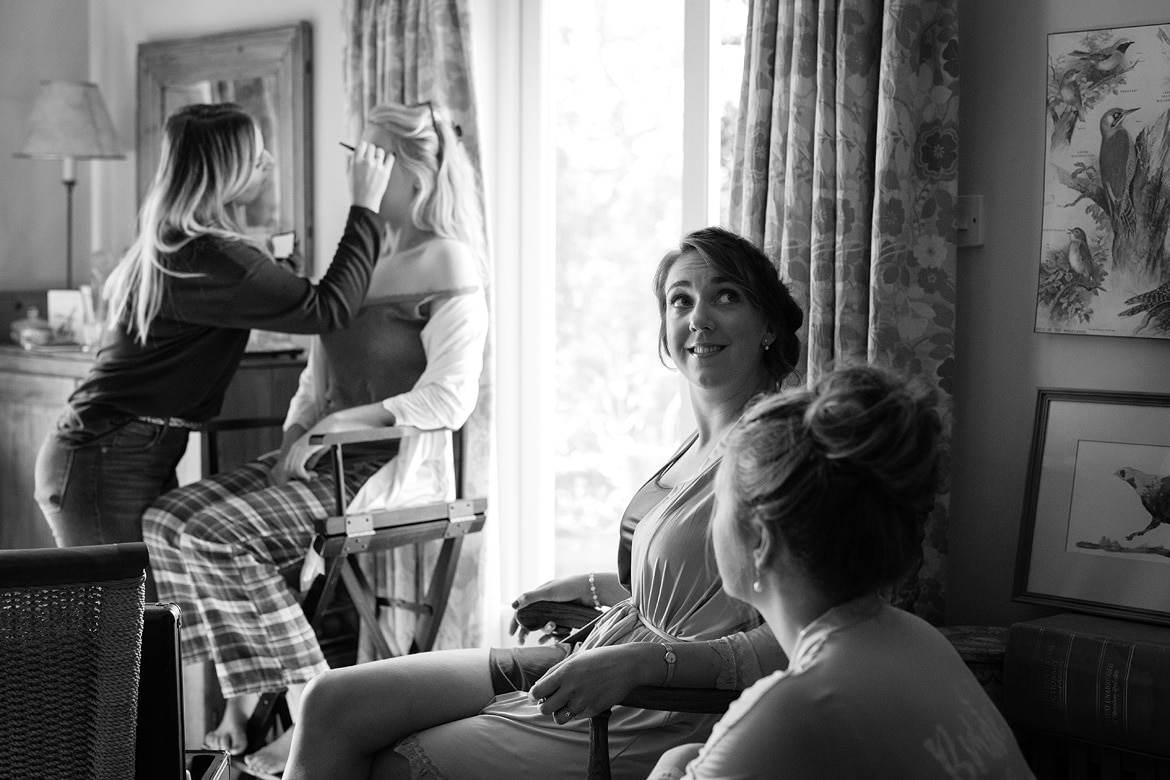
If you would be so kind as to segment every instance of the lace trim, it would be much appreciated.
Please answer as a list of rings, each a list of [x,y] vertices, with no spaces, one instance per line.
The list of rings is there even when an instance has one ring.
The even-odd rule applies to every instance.
[[[715,683],[715,688],[734,690],[740,688],[738,670],[739,666],[738,659],[740,655],[739,649],[731,637],[723,637],[712,641],[711,645],[719,655],[721,660],[720,671]]]
[[[412,780],[447,780],[446,776],[432,763],[419,742],[416,735],[412,734],[399,741],[394,747],[394,751],[408,760],[410,767]]]

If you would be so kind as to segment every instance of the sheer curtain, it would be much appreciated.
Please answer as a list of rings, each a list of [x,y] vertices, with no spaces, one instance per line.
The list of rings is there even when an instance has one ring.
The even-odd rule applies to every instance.
[[[463,130],[461,140],[478,174],[477,197],[482,215],[484,202],[477,119],[472,76],[471,34],[465,0],[346,0],[343,8],[345,103],[351,138],[359,138],[368,110],[382,101],[392,101],[410,105],[430,100]],[[466,538],[446,613],[435,648],[471,647],[481,645],[483,632],[479,595],[482,591],[482,534],[472,534]],[[491,339],[490,332],[477,409],[464,428],[464,496],[487,496],[491,450],[490,428],[492,404]],[[380,597],[414,600],[424,592],[438,549],[438,542],[418,548],[395,551],[393,555],[379,553],[382,559],[373,573]],[[402,648],[407,647],[414,630],[415,614],[402,608],[383,607],[380,616]],[[486,234],[483,253],[488,256]]]
[[[935,387],[946,434],[939,497],[926,527],[921,565],[899,594],[899,602],[932,622],[941,623],[944,608],[955,309],[954,207],[957,195],[958,95],[956,0],[750,0],[745,46],[745,65],[735,149],[729,227],[756,241],[775,261],[807,312],[803,375],[811,383],[832,363],[865,361],[885,365],[924,379]]]

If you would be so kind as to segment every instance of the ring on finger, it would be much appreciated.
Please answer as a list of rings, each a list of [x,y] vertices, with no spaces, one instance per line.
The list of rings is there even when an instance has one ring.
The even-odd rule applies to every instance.
[[[574,714],[567,706],[562,708],[554,713],[554,719],[557,723],[562,724],[566,723],[572,719]]]

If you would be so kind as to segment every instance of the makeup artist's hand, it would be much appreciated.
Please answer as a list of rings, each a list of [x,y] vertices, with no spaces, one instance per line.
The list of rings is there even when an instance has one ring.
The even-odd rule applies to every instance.
[[[366,207],[378,213],[389,180],[394,160],[394,155],[379,147],[361,140],[349,159],[350,192],[353,205]]]

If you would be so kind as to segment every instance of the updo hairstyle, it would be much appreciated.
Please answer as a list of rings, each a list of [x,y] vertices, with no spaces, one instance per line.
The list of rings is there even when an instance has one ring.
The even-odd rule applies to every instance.
[[[731,434],[721,468],[726,469],[735,522],[744,526],[756,520],[804,571],[814,585],[839,603],[898,581],[919,556],[923,523],[933,504],[937,486],[940,421],[930,392],[911,384],[890,370],[870,365],[860,365],[827,372],[811,389],[797,389],[764,397],[751,406]]]
[[[775,335],[775,340],[766,351],[761,349],[763,363],[777,386],[795,369],[800,356],[800,345],[797,333],[803,321],[803,313],[780,278],[777,269],[760,249],[743,237],[719,227],[705,227],[685,235],[678,247],[667,252],[659,263],[653,279],[653,286],[660,314],[659,355],[665,364],[668,351],[666,328],[667,301],[665,287],[668,274],[676,261],[689,251],[695,253],[711,267],[743,289],[750,304],[762,313]]]

